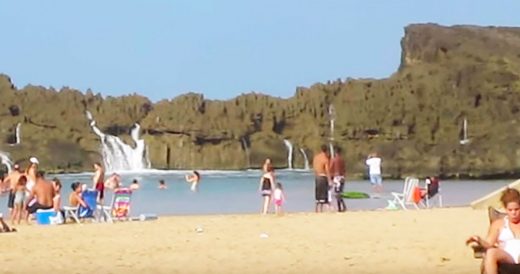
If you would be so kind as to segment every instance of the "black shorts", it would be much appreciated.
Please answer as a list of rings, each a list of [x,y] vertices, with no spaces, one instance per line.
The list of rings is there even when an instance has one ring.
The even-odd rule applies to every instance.
[[[8,197],[8,201],[7,205],[9,209],[13,209],[14,207],[15,192],[11,190],[9,193]]]
[[[317,203],[328,203],[328,189],[329,191],[328,181],[326,176],[317,176],[315,179],[315,198]]]
[[[51,209],[54,207],[52,206],[46,206],[42,205],[37,202],[35,202],[31,205],[26,207],[29,214],[31,214],[35,213],[38,209],[42,209],[44,210]]]

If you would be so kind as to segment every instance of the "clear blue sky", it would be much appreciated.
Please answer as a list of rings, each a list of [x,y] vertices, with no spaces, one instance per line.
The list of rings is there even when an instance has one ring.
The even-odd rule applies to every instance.
[[[234,0],[194,0],[178,1],[172,0],[52,1],[0,0],[0,73],[8,74],[18,88],[31,84],[57,88],[67,86],[85,91],[89,88],[104,95],[119,95],[137,92],[155,101],[191,91],[203,93],[209,99],[226,99],[252,91],[283,97],[293,96],[296,87],[348,77],[386,77],[396,70],[400,61],[400,41],[405,26],[412,23],[434,22],[445,25],[462,24],[520,26],[520,1],[438,0],[427,1],[411,0],[380,1],[316,0]]]

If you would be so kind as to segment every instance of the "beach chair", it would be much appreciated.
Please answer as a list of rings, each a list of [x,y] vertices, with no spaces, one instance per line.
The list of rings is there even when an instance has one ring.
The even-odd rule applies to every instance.
[[[131,201],[132,191],[128,188],[119,188],[114,190],[114,192],[110,206],[98,206],[98,208],[102,213],[102,215],[107,222],[113,222],[114,219],[119,220],[128,220],[130,212]]]
[[[406,177],[404,182],[403,189],[402,193],[392,192],[391,193],[394,198],[392,201],[388,201],[391,206],[392,204],[395,208],[398,204],[402,209],[407,210],[407,206],[412,205],[417,209],[419,209],[419,208],[413,197],[415,189],[418,187],[419,181],[417,178],[411,177]]]
[[[437,199],[437,204],[440,208],[441,207],[443,206],[442,201],[441,188],[439,179],[436,177],[428,177],[426,180],[425,188],[426,190],[426,194],[423,198],[424,207],[429,208],[433,205],[432,202]]]
[[[486,250],[483,246],[477,244],[473,244],[471,247],[474,253],[474,258],[478,259],[482,259],[481,266],[481,274],[485,274],[484,267],[484,260],[483,260],[485,256]],[[520,265],[514,264],[507,264],[501,263],[503,264],[499,264],[499,274],[511,274],[520,273]],[[507,215],[505,213],[501,212],[492,207],[488,207],[488,216],[490,224],[497,219],[502,218]]]
[[[97,207],[97,198],[98,192],[95,190],[86,190],[82,192],[82,197],[88,207],[79,206],[75,207],[68,206],[64,206],[63,208],[65,212],[65,220],[72,218],[76,223],[80,223],[80,219],[91,218],[98,219],[95,214],[97,213],[95,211]]]

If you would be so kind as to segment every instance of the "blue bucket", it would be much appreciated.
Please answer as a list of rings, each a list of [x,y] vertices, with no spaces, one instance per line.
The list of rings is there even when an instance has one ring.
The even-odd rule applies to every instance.
[[[54,210],[55,209],[48,209],[46,210],[40,209],[39,208],[36,212],[36,218],[37,224],[42,225],[47,225],[51,224],[50,219],[50,217],[54,217],[56,213]]]

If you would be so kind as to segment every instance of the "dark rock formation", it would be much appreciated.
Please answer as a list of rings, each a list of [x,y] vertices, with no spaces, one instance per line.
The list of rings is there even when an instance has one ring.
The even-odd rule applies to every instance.
[[[99,160],[99,140],[91,131],[84,114],[85,110],[92,112],[101,130],[128,139],[128,132],[135,122],[141,123],[153,168],[193,168],[226,169],[258,168],[266,157],[271,157],[277,167],[287,167],[287,152],[282,139],[289,139],[294,145],[294,162],[296,167],[303,167],[303,158],[299,150],[315,151],[330,138],[327,107],[332,103],[336,110],[334,142],[343,147],[350,173],[359,175],[365,172],[364,159],[369,152],[377,150],[384,157],[384,173],[393,177],[411,175],[440,174],[447,176],[469,176],[476,177],[517,175],[520,153],[518,146],[520,131],[517,127],[520,97],[520,28],[460,26],[449,27],[428,24],[407,26],[402,41],[402,58],[398,71],[386,79],[356,79],[338,80],[305,88],[297,88],[294,96],[288,100],[255,93],[245,94],[227,101],[207,100],[200,94],[190,93],[152,104],[147,98],[137,95],[104,98],[91,92],[84,94],[72,89],[64,88],[58,91],[30,85],[18,91],[7,76],[0,76],[0,140],[9,140],[16,123],[22,122],[22,144],[18,146],[0,145],[0,149],[11,153],[16,161],[34,154],[39,156],[44,167],[71,171],[89,169],[93,161]],[[465,118],[469,121],[469,144],[461,145],[459,141],[462,123]]]

